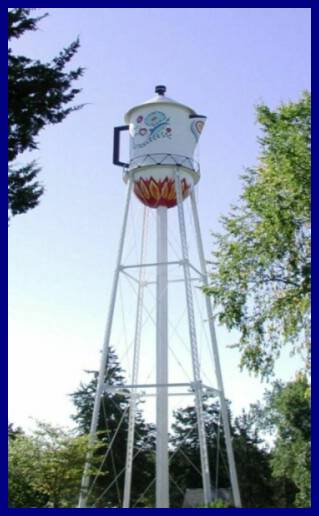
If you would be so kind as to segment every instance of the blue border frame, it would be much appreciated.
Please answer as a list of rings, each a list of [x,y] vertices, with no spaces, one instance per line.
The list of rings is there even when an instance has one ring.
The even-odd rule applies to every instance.
[[[1,259],[1,281],[0,285],[1,299],[1,306],[0,311],[1,317],[0,328],[2,357],[0,362],[3,370],[0,375],[1,387],[1,408],[2,414],[7,414],[7,405],[8,401],[7,391],[8,387],[7,356],[8,328],[7,305],[8,291],[7,256],[8,242],[8,223],[7,200],[8,183],[7,182],[7,174],[4,173],[7,168],[7,143],[5,137],[0,139],[2,150],[1,155],[1,168],[3,172],[1,176],[0,200],[1,224],[2,236],[1,234],[2,252],[0,253]],[[0,449],[3,453],[2,460],[0,460],[1,470],[0,483],[6,487],[8,473],[7,470],[7,417],[3,415],[0,419],[0,424],[2,440]],[[1,113],[7,113],[7,58],[3,50],[0,54],[0,59],[3,60],[1,68],[2,72],[0,76],[6,79],[1,81]],[[0,36],[1,46],[2,50],[7,43],[7,31],[3,29],[7,26],[7,18],[6,13],[3,8],[0,8],[1,24]],[[7,131],[7,116],[0,117],[0,134],[5,135]],[[7,503],[7,496],[5,488],[0,491],[0,507],[6,507]]]
[[[284,0],[278,1],[274,0],[270,0],[257,3],[252,1],[239,2],[235,0],[226,2],[220,1],[212,2],[214,1],[198,2],[196,6],[193,2],[177,2],[166,0],[146,2],[142,0],[128,1],[123,0],[119,2],[114,1],[104,2],[94,2],[88,7],[95,8],[101,7],[118,8],[160,7],[175,8],[196,7],[200,8],[209,7],[218,7],[222,8],[235,7],[241,8],[248,7],[257,8],[261,7],[265,8],[269,7],[280,8],[288,7],[286,8],[315,8],[319,5],[317,0],[304,0],[294,1]],[[76,7],[87,7],[87,2],[66,2],[66,3],[57,1],[52,3],[47,4],[40,2],[32,2],[32,7],[40,7],[44,8],[55,7]],[[0,7],[4,10],[12,6],[11,4],[6,2],[8,5]],[[22,3],[22,6],[17,5],[14,7],[21,7],[26,4]]]
[[[318,414],[315,408],[318,404],[319,376],[316,372],[319,362],[319,351],[317,346],[312,345],[312,390],[311,401],[313,409],[312,412],[312,429],[311,433],[312,441],[312,510],[319,507],[319,498],[318,489],[314,486],[318,485],[318,467],[319,449],[317,437],[319,432],[319,421]],[[318,179],[316,165],[318,169],[319,154],[318,143],[318,96],[317,92],[318,86],[315,74],[315,66],[312,66],[312,139],[315,143],[312,147],[312,178],[311,182],[312,194],[312,199],[316,200],[316,193],[318,193]],[[313,258],[312,269],[312,325],[313,343],[318,332],[318,319],[316,316],[316,309],[318,306],[318,290],[319,286],[318,277],[318,262]],[[312,38],[311,43],[313,56],[317,55],[318,40],[319,3],[317,1],[315,6],[312,7],[312,14],[311,18],[312,24]],[[312,255],[315,256],[315,245],[319,243],[318,222],[316,219],[318,216],[318,211],[316,203],[312,203]]]
[[[8,222],[6,205],[7,201],[7,177],[3,170],[7,167],[7,146],[5,138],[1,138],[2,151],[1,156],[2,171],[1,178],[2,183],[0,191],[1,197],[0,201],[2,240],[2,251],[0,255],[3,261],[1,265],[1,308],[0,312],[2,320],[0,326],[2,350],[2,358],[1,362],[3,370],[0,379],[2,383],[1,396],[1,409],[3,413],[7,407],[7,338],[8,334],[7,319],[7,297],[8,287],[7,264],[7,254],[8,242],[7,238]],[[319,375],[316,371],[316,366],[319,362],[319,353],[318,346],[314,345],[312,355],[312,369],[314,373],[312,377],[312,405],[314,409],[312,413],[312,507],[308,509],[300,509],[305,511],[312,512],[319,508],[319,502],[318,487],[316,490],[319,451],[318,442],[319,429],[317,412]],[[200,2],[195,7],[269,7],[312,8],[312,49],[313,55],[317,55],[318,42],[314,41],[319,38],[314,28],[318,30],[319,4],[318,0],[298,2],[282,0],[280,2],[276,1],[261,2],[258,6],[255,2],[245,2],[241,5],[237,2],[231,1],[226,3],[220,2]],[[6,30],[7,26],[7,10],[11,5],[0,5],[0,35],[2,52],[0,54],[2,72],[1,77],[1,93],[2,113],[7,112],[7,82],[6,78],[7,60],[4,48],[7,44]],[[7,482],[7,423],[6,418],[2,416],[1,421],[2,444],[1,449],[3,456],[1,462],[1,471],[0,508],[3,513],[20,510],[25,511],[44,510],[46,509],[7,509],[7,493],[4,487]],[[315,142],[312,161],[313,165],[312,180],[312,198],[316,199],[315,195],[318,189],[318,178],[314,169],[315,165],[319,162],[318,156],[319,150],[317,132],[318,107],[316,90],[317,84],[313,78],[312,105],[312,121],[313,119],[312,138]],[[134,7],[194,7],[192,3],[181,4],[164,0],[157,2],[151,2],[136,1],[132,2],[127,1],[117,2],[95,2],[89,7],[119,7],[123,8]],[[313,292],[312,296],[313,316],[313,334],[317,335],[316,298],[318,279],[318,264],[313,262]],[[313,227],[313,251],[318,240],[318,226],[316,226],[316,203],[313,203],[312,215]],[[49,3],[50,7],[85,7],[87,3],[59,2]],[[1,134],[5,134],[7,129],[6,118],[0,116]],[[49,7],[45,4],[33,2],[32,7]],[[241,509],[252,511],[261,510],[265,512],[272,509]],[[292,512],[298,509],[285,509]],[[136,512],[141,509],[131,509]],[[191,512],[196,509],[186,509]]]

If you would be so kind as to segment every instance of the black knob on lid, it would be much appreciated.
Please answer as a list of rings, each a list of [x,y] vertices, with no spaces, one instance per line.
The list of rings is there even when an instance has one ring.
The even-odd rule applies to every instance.
[[[166,91],[166,86],[162,85],[159,85],[155,87],[155,92],[159,94],[160,95],[164,95]]]

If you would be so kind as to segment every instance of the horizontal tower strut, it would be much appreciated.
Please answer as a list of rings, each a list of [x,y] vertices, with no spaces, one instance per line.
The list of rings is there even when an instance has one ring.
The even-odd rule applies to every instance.
[[[146,393],[143,389],[154,389],[158,387],[165,387],[168,389],[172,387],[190,387],[192,391],[182,392],[170,392],[168,391],[167,395],[171,397],[178,396],[191,396],[195,395],[198,388],[208,395],[220,398],[220,391],[217,389],[197,382],[190,382],[188,383],[175,383],[167,384],[169,383],[161,384],[140,384],[118,385],[117,386],[105,384],[103,392],[116,392],[128,397],[135,396],[137,398],[154,397],[158,394],[156,392],[150,393]],[[137,389],[141,389],[138,393]]]
[[[122,274],[123,274],[132,280],[139,285],[141,283],[139,279],[130,274],[125,270],[121,270]],[[145,287],[156,284],[158,282],[154,281],[143,280],[142,282],[142,286]],[[174,279],[168,279],[167,282],[170,283],[183,283],[185,279],[181,278],[176,278]],[[202,281],[202,279],[197,277],[193,277],[189,279],[192,281]]]
[[[120,270],[131,268],[135,268],[152,267],[156,267],[159,265],[183,265],[183,261],[163,261],[159,262],[145,263],[125,265],[120,265]]]
[[[124,271],[127,269],[134,268],[155,267],[163,265],[178,265],[182,266],[186,265],[190,267],[201,277],[203,277],[203,275],[200,270],[198,270],[187,258],[186,260],[172,261],[158,262],[146,263],[134,264],[124,265],[120,265],[119,268],[120,271]]]
[[[140,388],[144,388],[169,387],[167,388],[174,387],[190,387],[194,390],[199,386],[204,389],[218,395],[220,394],[220,391],[210,386],[205,385],[200,382],[186,382],[184,383],[171,383],[149,384],[140,384],[114,385],[104,384],[104,392],[114,392],[118,390],[133,389]]]

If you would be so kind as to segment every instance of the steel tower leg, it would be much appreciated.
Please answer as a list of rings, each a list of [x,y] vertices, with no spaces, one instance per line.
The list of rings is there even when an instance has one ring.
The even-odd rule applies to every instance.
[[[217,342],[213,314],[210,296],[205,296],[207,315],[208,315],[209,327],[212,344],[216,377],[219,391],[223,424],[225,435],[227,454],[230,473],[230,478],[235,506],[239,508],[241,507],[241,500],[237,474],[233,450],[230,429],[227,407],[225,398],[223,382]],[[197,244],[202,275],[204,283],[208,286],[208,278],[203,245],[201,234],[197,206],[194,191],[191,192],[191,202],[196,235]]]
[[[194,381],[195,395],[195,400],[199,439],[202,477],[204,497],[204,502],[206,506],[210,503],[212,497],[210,476],[205,427],[204,419],[201,380],[196,331],[195,322],[192,290],[187,241],[183,202],[181,188],[181,182],[179,174],[176,172],[175,179],[179,224],[182,250],[183,260],[184,278],[186,294],[187,307],[189,330],[191,349]]]
[[[102,353],[98,378],[97,388],[95,396],[94,406],[90,430],[89,443],[92,447],[96,440],[96,434],[99,417],[101,401],[101,397],[103,393],[105,372],[107,360],[109,344],[111,334],[114,310],[118,285],[120,270],[125,238],[132,187],[132,179],[130,179],[128,188],[122,227],[119,245],[116,268],[114,273],[112,289],[108,316],[105,333]],[[92,451],[89,450],[87,455],[82,480],[78,508],[86,508],[90,474],[90,464],[92,457]]]
[[[156,407],[156,508],[169,508],[169,472],[168,449],[168,390],[167,386],[168,382],[168,318],[167,263],[168,259],[167,244],[167,207],[157,207],[157,263],[157,286],[156,299],[157,303],[156,326],[156,383],[162,386],[157,386]]]
[[[133,388],[131,392],[130,406],[128,428],[128,435],[126,459],[124,489],[123,508],[130,508],[132,478],[133,460],[136,410],[137,406],[137,398],[136,389]],[[141,334],[143,314],[143,303],[145,283],[145,268],[141,267],[139,271],[139,278],[137,298],[137,306],[135,330],[132,375],[132,385],[136,385],[138,382],[138,378],[140,355]],[[147,230],[147,222],[148,208],[144,206],[144,212],[141,245],[140,264],[144,264]]]

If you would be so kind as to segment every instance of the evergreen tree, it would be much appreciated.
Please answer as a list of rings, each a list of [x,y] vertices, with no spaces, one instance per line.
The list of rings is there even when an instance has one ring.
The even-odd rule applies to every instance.
[[[193,489],[202,487],[202,482],[200,458],[200,452],[197,422],[196,410],[194,406],[189,406],[174,412],[174,421],[172,427],[172,433],[170,441],[172,452],[170,472],[173,480],[171,492],[171,499],[174,507],[181,507],[183,500],[182,492],[185,493],[187,488]],[[209,452],[210,468],[215,482],[215,469],[216,465],[215,461],[217,450],[217,441],[219,433],[221,447],[224,447],[223,433],[219,418],[219,405],[206,398],[203,404],[205,419],[205,426],[207,438],[207,444]],[[225,462],[221,461],[219,466],[218,483],[219,487],[228,487],[227,470],[225,466]],[[176,489],[176,485],[181,489]]]
[[[271,477],[270,454],[261,446],[262,442],[256,429],[252,429],[252,423],[250,417],[244,413],[231,424],[232,440],[242,500],[244,507],[273,507],[273,482]],[[194,405],[174,412],[175,420],[172,426],[173,432],[171,439],[172,454],[171,469],[172,477],[183,493],[188,488],[202,488],[199,441],[196,420],[196,411]],[[224,488],[230,488],[230,482],[224,433],[220,413],[219,403],[207,398],[204,402],[205,425],[212,485],[213,489]],[[175,488],[173,483],[171,493],[172,501],[175,507],[181,507],[183,497],[180,491]],[[230,409],[228,407],[230,421],[232,421]]]
[[[123,498],[126,449],[128,433],[129,399],[125,394],[114,391],[105,393],[102,398],[97,431],[98,438],[103,445],[97,452],[100,458],[100,464],[105,475],[97,480],[91,479],[95,486],[91,491],[88,503],[100,508],[105,507],[121,507]],[[132,506],[135,504],[153,478],[155,473],[153,456],[155,439],[153,426],[145,423],[140,410],[136,415],[134,449],[133,475],[132,492]],[[88,383],[81,383],[79,389],[71,395],[76,411],[73,418],[80,433],[85,434],[89,433],[94,404],[98,373],[94,371],[88,371],[93,376]],[[121,385],[125,383],[124,376],[116,355],[113,350],[109,349],[104,383],[111,385]],[[104,457],[111,443],[112,443],[107,459],[103,462]],[[137,506],[142,507],[144,503],[142,499]]]
[[[73,87],[73,83],[82,75],[84,69],[80,67],[67,72],[65,68],[77,52],[79,47],[79,40],[77,39],[64,49],[49,63],[45,63],[20,55],[15,55],[10,47],[8,57],[8,88],[9,92],[8,113],[8,159],[9,163],[8,188],[9,214],[14,215],[23,213],[37,205],[44,189],[37,180],[40,169],[34,161],[22,166],[15,165],[15,161],[20,154],[27,150],[31,151],[37,148],[37,135],[46,125],[59,123],[71,112],[82,107],[69,105],[80,90]],[[32,8],[13,8],[8,11],[8,34],[9,42],[22,36],[27,31],[37,31],[37,23],[47,15],[31,17]]]

